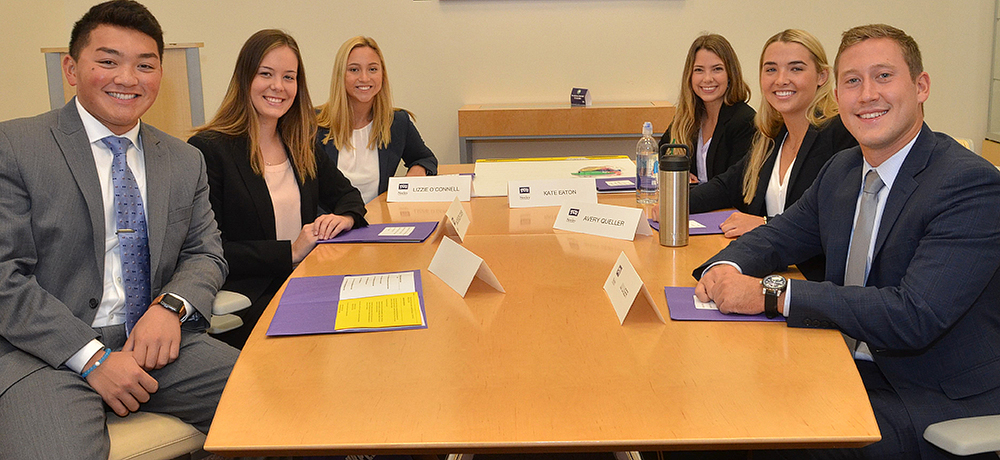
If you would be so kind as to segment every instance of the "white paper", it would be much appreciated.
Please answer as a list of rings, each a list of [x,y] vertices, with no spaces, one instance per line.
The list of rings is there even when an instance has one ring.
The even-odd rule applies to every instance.
[[[407,293],[416,291],[414,277],[412,272],[367,275],[357,276],[345,276],[340,291],[340,299],[350,299]]]
[[[660,321],[665,323],[663,316],[659,311],[639,275],[624,252],[621,252],[604,285],[604,289],[609,298],[621,324],[623,323],[635,302],[636,297],[641,293],[656,314]]]
[[[629,179],[623,179],[619,180],[610,180],[606,181],[606,184],[613,187],[625,186],[629,186],[634,187],[635,183]]]
[[[505,292],[496,277],[481,258],[448,237],[444,237],[429,265],[428,270],[440,278],[450,287],[464,297],[473,279],[477,276],[501,292]]]
[[[569,178],[567,179],[520,180],[512,180],[508,182],[508,199],[510,208],[557,206],[571,202],[597,203],[596,181],[592,178]]]
[[[390,177],[387,195],[387,202],[449,202],[457,197],[462,201],[469,201],[471,194],[471,175],[443,175],[441,176],[416,176]]]
[[[515,161],[505,160],[496,161],[480,160],[476,162],[474,183],[476,196],[506,196],[508,188],[508,180],[557,179],[564,179],[577,177],[571,173],[577,172],[586,167],[607,166],[620,170],[622,175],[629,176],[635,173],[635,163],[626,156],[609,156],[601,157],[552,158],[548,159],[528,159]]]
[[[444,233],[456,236],[460,242],[464,241],[464,237],[468,230],[471,221],[471,217],[465,210],[457,196],[447,211],[442,221],[445,231]]]
[[[636,234],[651,235],[651,230],[642,209],[636,208],[590,203],[563,204],[552,228],[632,241]]]
[[[697,296],[693,296],[695,308],[701,310],[718,310],[718,308],[714,301],[704,302],[700,301]]]
[[[397,227],[385,227],[377,236],[409,236],[416,228],[412,226],[399,226]]]
[[[706,226],[694,220],[689,220],[689,229],[699,229],[706,228]]]

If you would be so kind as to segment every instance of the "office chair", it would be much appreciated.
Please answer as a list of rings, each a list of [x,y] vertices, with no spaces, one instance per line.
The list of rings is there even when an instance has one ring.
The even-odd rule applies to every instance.
[[[200,451],[204,444],[206,436],[192,426],[171,415],[146,412],[136,412],[122,418],[109,411],[107,415],[107,425],[111,444],[109,460],[154,460],[171,459],[192,454]],[[232,313],[249,307],[252,303],[246,296],[230,291],[219,291],[213,305],[210,332],[224,332],[242,325],[242,320]]]
[[[1000,414],[991,416],[969,417],[938,422],[927,427],[923,434],[924,439],[936,446],[954,455],[965,456],[990,452],[996,452],[1000,457]]]

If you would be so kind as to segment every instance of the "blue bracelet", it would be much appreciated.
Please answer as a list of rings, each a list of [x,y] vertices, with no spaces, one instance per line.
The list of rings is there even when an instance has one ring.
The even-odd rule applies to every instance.
[[[96,361],[93,365],[81,374],[82,378],[86,379],[88,375],[102,364],[110,354],[112,350],[109,348],[105,348],[105,352],[103,356]]]

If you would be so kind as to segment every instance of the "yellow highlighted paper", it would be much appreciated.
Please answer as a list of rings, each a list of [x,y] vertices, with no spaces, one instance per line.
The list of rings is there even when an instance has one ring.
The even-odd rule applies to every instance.
[[[335,330],[341,330],[363,328],[383,328],[424,325],[418,294],[414,291],[404,293],[348,299],[343,299],[338,302],[336,323]]]

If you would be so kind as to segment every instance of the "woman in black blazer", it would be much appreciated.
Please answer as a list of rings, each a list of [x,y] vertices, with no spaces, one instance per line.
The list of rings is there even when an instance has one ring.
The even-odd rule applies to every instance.
[[[317,152],[324,152],[361,192],[366,203],[387,190],[389,177],[393,176],[401,159],[407,169],[406,175],[435,175],[437,171],[437,159],[423,141],[412,121],[412,114],[406,110],[393,108],[391,93],[383,55],[378,45],[372,38],[357,36],[346,41],[340,48],[335,59],[329,101],[318,108],[319,131],[316,138]]]
[[[735,238],[765,223],[768,218],[780,214],[799,199],[804,191],[809,188],[828,159],[837,152],[858,145],[839,118],[832,88],[831,70],[820,42],[806,31],[790,29],[773,36],[765,43],[760,62],[760,85],[764,97],[755,121],[758,129],[748,156],[725,172],[691,190],[689,211],[696,213],[735,207],[738,211],[720,225],[727,237]],[[798,263],[799,268],[807,278],[822,280],[824,263],[821,258]]]
[[[661,137],[660,144],[676,143],[688,145],[688,154],[691,158],[691,183],[706,182],[741,160],[748,153],[755,130],[754,122],[755,111],[746,103],[750,96],[750,90],[743,77],[739,61],[730,43],[722,35],[708,34],[697,37],[689,49],[685,64],[677,109],[670,126]]]
[[[268,303],[295,266],[311,251],[319,239],[329,238],[345,230],[366,225],[364,204],[359,193],[325,156],[314,152],[315,115],[308,93],[299,51],[293,38],[279,30],[263,30],[250,37],[241,50],[230,85],[221,107],[213,120],[187,141],[201,150],[205,158],[210,188],[210,199],[222,236],[224,251],[230,270],[223,288],[244,294],[252,300],[251,307],[239,313],[244,323],[241,328],[218,335],[220,339],[240,349]],[[318,215],[318,204],[332,210],[331,214]]]

